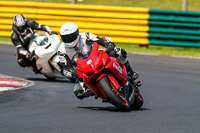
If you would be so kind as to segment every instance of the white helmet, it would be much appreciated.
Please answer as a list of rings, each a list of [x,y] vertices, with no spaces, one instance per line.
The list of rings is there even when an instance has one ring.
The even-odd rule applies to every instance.
[[[64,24],[63,24],[60,29],[60,35],[62,39],[62,40],[65,44],[67,47],[76,47],[77,43],[78,44],[80,36],[79,38],[79,29],[76,24],[72,23],[73,22],[69,22]]]

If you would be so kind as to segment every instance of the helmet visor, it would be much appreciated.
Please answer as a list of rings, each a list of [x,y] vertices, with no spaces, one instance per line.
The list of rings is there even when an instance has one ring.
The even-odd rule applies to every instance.
[[[79,42],[80,38],[80,36],[78,36],[77,39],[76,39],[72,42],[68,43],[64,43],[65,46],[71,48],[72,48],[76,47]]]
[[[79,30],[77,29],[74,33],[65,35],[61,35],[62,41],[65,43],[70,43],[76,40],[79,35]]]

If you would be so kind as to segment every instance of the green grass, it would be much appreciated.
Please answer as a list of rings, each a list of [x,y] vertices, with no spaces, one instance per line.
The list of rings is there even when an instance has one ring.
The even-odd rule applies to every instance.
[[[196,57],[200,57],[200,48],[192,48],[178,47],[162,46],[151,46],[151,44],[148,48],[146,47],[140,47],[139,45],[123,44],[116,44],[117,46],[123,48],[124,50],[125,48],[127,52],[143,53],[148,54],[164,55],[171,56],[179,56]],[[11,42],[10,38],[6,37],[0,37],[0,42]]]
[[[155,46],[151,45],[147,48],[148,47],[141,47],[138,45],[121,44],[118,44],[116,45],[122,48],[126,49],[127,52],[134,52],[138,53],[153,54],[160,55],[175,56],[179,56],[196,57],[200,57],[200,48],[195,48],[179,47],[162,46]]]
[[[7,37],[0,37],[0,42],[11,42],[11,38]]]
[[[182,0],[87,0],[79,1],[77,0],[77,4],[82,4],[99,5],[105,5],[120,6],[124,6],[139,7],[143,7],[157,9],[162,9],[177,10],[181,10],[182,8]],[[188,0],[188,10],[191,11],[200,11],[200,0]],[[48,2],[65,3],[71,3],[71,1],[65,0],[33,0],[32,1],[43,2]],[[14,0],[17,1],[31,1],[31,0]]]
[[[77,1],[77,4],[82,4],[99,5],[103,5],[120,6],[139,7],[143,7],[157,9],[162,9],[177,10],[181,10],[182,6],[182,0],[106,0],[108,1],[102,0],[84,0],[81,2],[82,1]],[[180,47],[160,46],[149,46],[148,48],[144,47],[139,47],[139,45],[119,44],[116,45],[125,49],[129,52],[145,53],[162,55],[166,55],[185,56],[196,57],[200,57],[200,48],[188,48]],[[188,0],[188,10],[191,11],[200,11],[200,0]],[[32,1],[43,2],[48,2],[67,3],[71,3],[70,1],[64,0],[33,0]],[[4,37],[0,37],[0,42],[11,42],[10,38]],[[19,1],[31,1],[31,0],[16,0]]]

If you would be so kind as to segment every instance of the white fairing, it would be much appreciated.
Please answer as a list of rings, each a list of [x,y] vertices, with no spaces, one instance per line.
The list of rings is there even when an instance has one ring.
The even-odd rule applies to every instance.
[[[29,45],[29,51],[31,52],[35,51],[35,53],[39,58],[36,63],[36,65],[39,71],[42,67],[42,69],[41,73],[46,77],[51,78],[66,78],[61,74],[60,73],[61,69],[57,63],[59,62],[59,58],[58,58],[57,54],[56,54],[61,44],[60,40],[57,35],[49,35],[47,32],[46,35],[42,35],[42,34],[35,33]],[[51,67],[49,63],[51,63],[52,66]],[[52,68],[53,65],[53,70]]]
[[[35,51],[35,53],[38,57],[43,58],[48,58],[48,59],[57,52],[57,51],[59,47],[61,42],[60,41],[60,40],[57,35],[44,36],[39,34],[36,34],[31,41],[29,47],[29,51],[32,52],[33,52],[34,49]]]

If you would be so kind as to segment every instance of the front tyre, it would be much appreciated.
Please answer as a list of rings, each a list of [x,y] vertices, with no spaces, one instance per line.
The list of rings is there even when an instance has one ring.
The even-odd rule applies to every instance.
[[[130,111],[130,109],[129,104],[125,104],[127,103],[126,100],[127,102],[126,98],[121,95],[116,88],[113,87],[112,89],[111,84],[109,84],[109,79],[108,79],[105,77],[103,77],[103,78],[99,80],[99,84],[103,91],[106,95],[110,103],[112,104],[120,111],[126,112]]]
[[[139,93],[135,93],[134,102],[131,106],[132,109],[140,109],[143,105],[144,101],[142,95],[138,92]]]
[[[75,83],[76,82],[76,78],[67,78],[73,83]]]

